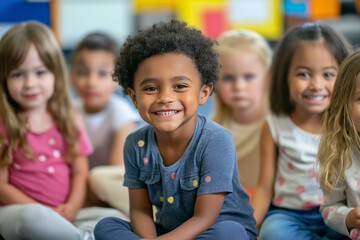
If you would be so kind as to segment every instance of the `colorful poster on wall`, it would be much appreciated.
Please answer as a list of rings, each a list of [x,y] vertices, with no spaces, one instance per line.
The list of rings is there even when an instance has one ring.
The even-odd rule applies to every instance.
[[[213,38],[217,38],[221,33],[227,30],[244,28],[253,30],[258,32],[270,40],[276,40],[283,34],[283,9],[282,0],[194,0],[135,0],[135,13],[140,16],[140,19],[150,15],[150,16],[157,12],[167,16],[174,11],[174,17],[185,21],[190,25],[199,28],[206,35]]]
[[[206,0],[184,0],[180,1],[177,1],[177,14],[178,18],[182,19],[199,28],[207,35],[211,37],[216,38],[224,31],[231,29],[250,29],[258,32],[268,39],[272,40],[276,40],[283,34],[282,4],[282,0]]]
[[[229,26],[227,12],[227,1],[221,0],[206,0],[208,1],[200,0],[184,0],[182,1],[177,1],[176,9],[178,18],[184,20],[189,24],[198,28],[202,30],[204,34],[208,36],[213,38],[217,38],[221,33],[229,29]]]
[[[297,17],[306,19],[310,20],[314,20],[332,18],[338,17],[340,14],[341,1],[337,0],[326,0],[328,1],[320,0],[284,0],[284,13],[286,16]]]
[[[276,40],[282,35],[283,31],[283,6],[281,0],[250,0],[252,1],[244,0],[229,0],[228,6],[229,12],[229,19],[230,27],[236,29],[249,29],[257,32],[265,37],[270,40]]]

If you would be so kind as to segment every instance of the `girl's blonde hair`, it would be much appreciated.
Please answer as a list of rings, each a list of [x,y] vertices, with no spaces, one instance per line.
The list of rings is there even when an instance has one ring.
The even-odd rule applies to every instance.
[[[352,163],[352,158],[351,156],[354,149],[360,149],[360,140],[359,133],[356,129],[352,117],[352,106],[354,94],[356,87],[357,78],[360,78],[360,51],[357,51],[347,58],[346,58],[340,66],[339,72],[337,76],[329,106],[324,113],[323,124],[323,134],[320,142],[318,155],[319,173],[320,186],[325,191],[331,191],[340,188],[344,186],[344,175],[345,171]]]
[[[46,26],[37,22],[31,21],[25,23],[17,24],[5,33],[1,39],[0,44],[0,55],[1,59],[0,64],[0,124],[5,128],[7,136],[0,135],[0,166],[6,166],[12,163],[13,151],[19,149],[28,157],[33,158],[31,151],[27,142],[27,134],[26,121],[21,114],[21,107],[11,97],[7,88],[7,79],[12,71],[21,65],[25,58],[31,45],[35,46],[42,61],[48,70],[54,74],[55,78],[55,87],[53,96],[48,101],[47,108],[53,119],[57,128],[62,133],[67,151],[67,156],[69,160],[76,156],[78,151],[78,146],[77,142],[79,135],[79,130],[75,122],[75,114],[72,107],[70,95],[68,78],[66,66],[61,48],[51,30]]]
[[[256,54],[259,58],[265,68],[268,69],[270,65],[272,56],[272,50],[267,42],[264,37],[257,33],[253,31],[242,29],[244,30],[233,30],[227,31],[220,35],[218,39],[218,44],[214,47],[216,51],[220,54],[224,51],[230,51],[246,49],[246,50],[250,50]],[[215,110],[212,119],[216,122],[222,125],[229,117],[231,109],[224,103],[219,94],[215,94]]]

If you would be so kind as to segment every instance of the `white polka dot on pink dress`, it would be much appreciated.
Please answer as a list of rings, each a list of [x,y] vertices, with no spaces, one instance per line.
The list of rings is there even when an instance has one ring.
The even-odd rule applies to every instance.
[[[60,158],[61,154],[59,150],[55,149],[54,151],[53,149],[53,156],[56,158]]]
[[[55,172],[55,168],[51,166],[49,166],[48,169],[47,169],[49,173],[54,173]]]
[[[44,162],[47,160],[46,156],[44,155],[39,155],[38,158],[39,161]]]
[[[19,170],[20,168],[21,170],[21,166],[19,164],[15,163],[13,165],[15,169]]]

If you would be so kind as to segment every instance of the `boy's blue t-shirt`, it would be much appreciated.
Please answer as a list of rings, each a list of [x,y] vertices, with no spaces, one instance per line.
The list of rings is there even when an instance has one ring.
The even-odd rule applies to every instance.
[[[193,216],[196,198],[199,195],[223,192],[227,193],[218,221],[229,220],[241,223],[247,231],[250,239],[256,239],[257,234],[255,221],[253,217],[253,210],[249,203],[249,197],[240,184],[237,171],[237,160],[235,147],[230,132],[219,125],[199,115],[193,136],[185,152],[177,162],[170,166],[164,166],[160,153],[156,144],[154,129],[151,125],[145,127],[129,135],[124,146],[125,162],[126,171],[124,185],[130,188],[148,188],[150,202],[157,207],[156,223],[168,231],[173,230]]]

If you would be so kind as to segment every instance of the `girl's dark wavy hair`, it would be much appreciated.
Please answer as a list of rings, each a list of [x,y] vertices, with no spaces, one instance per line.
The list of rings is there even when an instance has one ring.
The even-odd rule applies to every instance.
[[[344,59],[351,53],[351,46],[342,34],[336,32],[331,27],[321,23],[315,23],[309,22],[294,27],[285,34],[276,47],[270,71],[271,75],[270,102],[271,111],[275,114],[279,115],[280,114],[290,115],[294,108],[293,104],[290,100],[288,81],[288,73],[292,59],[297,48],[304,42],[313,42],[322,40],[325,46],[335,58],[339,66]]]
[[[218,63],[217,55],[213,48],[215,41],[202,35],[201,31],[194,28],[188,27],[186,23],[178,20],[173,20],[166,23],[162,22],[155,24],[151,27],[143,30],[138,30],[135,34],[128,37],[121,48],[119,57],[117,59],[113,79],[121,85],[126,93],[128,88],[134,88],[134,75],[140,63],[145,59],[155,55],[159,55],[169,53],[183,54],[192,59],[201,77],[202,84],[207,84],[215,86],[218,79],[219,64]]]

